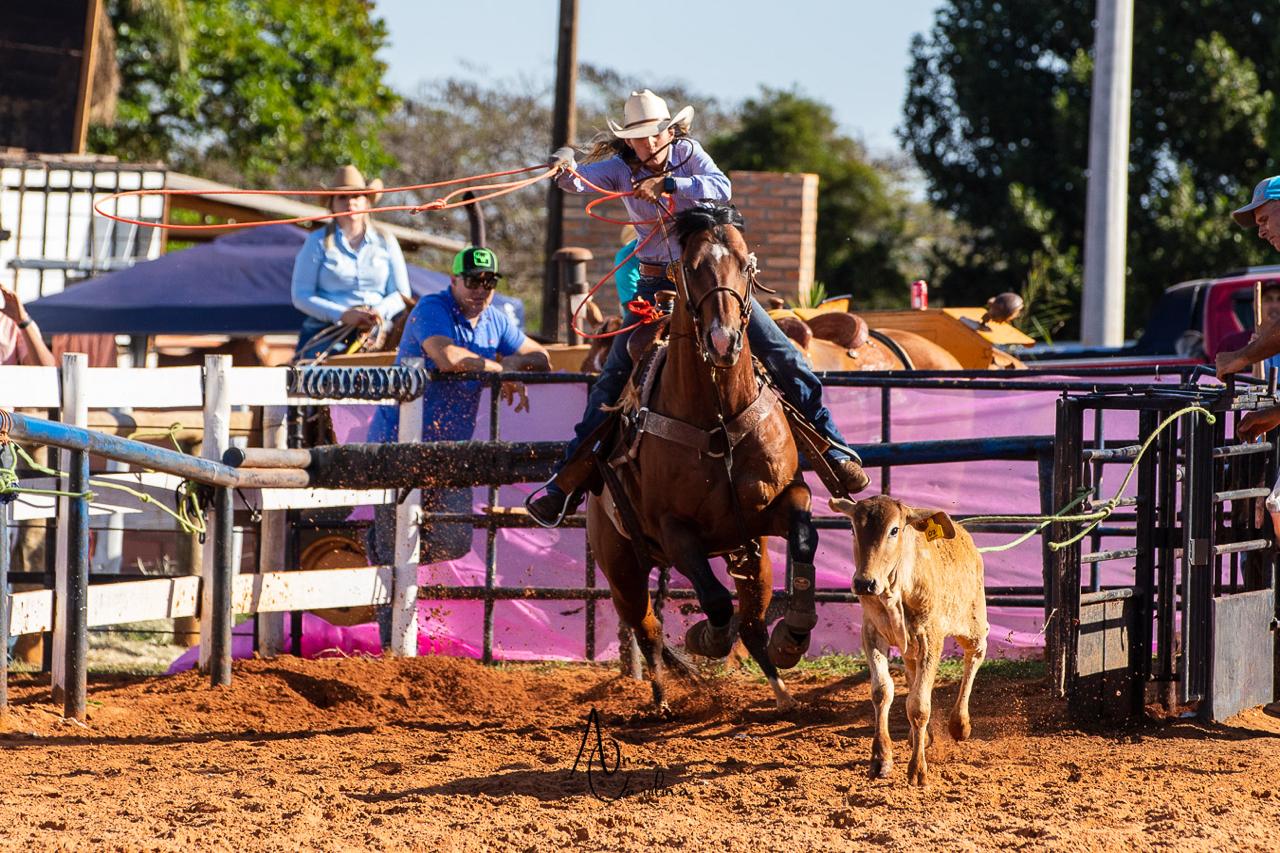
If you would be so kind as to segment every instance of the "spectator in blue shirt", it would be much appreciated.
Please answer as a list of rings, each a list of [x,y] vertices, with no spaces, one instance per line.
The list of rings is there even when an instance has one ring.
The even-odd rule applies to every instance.
[[[395,363],[411,357],[424,357],[427,369],[449,372],[491,372],[550,369],[549,355],[541,345],[524,334],[508,313],[493,306],[493,294],[501,277],[495,252],[488,248],[468,247],[455,257],[450,288],[420,299],[406,322]],[[423,441],[471,439],[483,385],[478,382],[442,382],[429,384],[423,399]],[[368,442],[396,441],[398,437],[398,406],[380,407],[369,432]],[[519,383],[507,383],[502,395],[510,400],[525,399]]]
[[[687,136],[694,110],[688,105],[672,116],[665,101],[647,89],[631,94],[624,106],[622,125],[609,121],[611,136],[599,139],[576,174],[564,168],[557,180],[563,190],[576,193],[592,192],[587,182],[606,191],[634,193],[622,199],[637,233],[639,269],[636,297],[653,303],[657,291],[673,288],[666,276],[668,264],[682,257],[676,233],[653,233],[666,196],[673,198],[675,214],[707,202],[727,203],[731,196],[731,183],[698,142]],[[747,329],[752,355],[762,361],[785,398],[828,439],[833,448],[826,455],[848,494],[859,492],[870,482],[822,401],[822,386],[802,356],[761,306],[754,306]],[[609,416],[604,407],[614,405],[626,384],[632,365],[627,350],[628,333],[616,336],[602,372],[590,391],[587,409],[569,444],[559,469],[575,456],[578,448]],[[542,495],[525,504],[531,516],[542,526],[554,527],[581,502],[580,483],[560,484],[558,469]],[[573,164],[574,150],[567,148],[558,150],[552,159],[566,167]],[[638,317],[626,311],[623,326],[634,324]]]
[[[384,327],[404,309],[410,290],[404,258],[395,237],[375,225],[367,211],[377,201],[382,184],[379,178],[368,184],[354,165],[341,168],[331,189],[353,191],[351,195],[330,195],[329,210],[341,214],[308,237],[295,260],[291,286],[293,304],[308,317],[301,328],[295,360],[304,360],[346,350],[363,331]],[[332,334],[319,334],[332,329]]]
[[[421,298],[408,318],[396,358],[397,365],[411,357],[424,357],[426,369],[447,372],[549,371],[549,353],[538,343],[525,335],[508,313],[492,305],[494,292],[501,277],[495,252],[488,248],[468,247],[454,258],[450,288]],[[458,441],[472,438],[483,385],[478,381],[429,383],[423,397],[423,441]],[[470,549],[472,530],[469,524],[423,524],[421,561],[434,562],[460,557]],[[379,506],[367,543],[371,564],[389,564],[393,559],[394,507]],[[471,489],[424,490],[422,497],[423,511],[470,512]],[[398,442],[399,407],[383,406],[377,410],[368,434],[368,442]],[[502,396],[518,410],[529,407],[522,383],[510,382],[503,384]]]

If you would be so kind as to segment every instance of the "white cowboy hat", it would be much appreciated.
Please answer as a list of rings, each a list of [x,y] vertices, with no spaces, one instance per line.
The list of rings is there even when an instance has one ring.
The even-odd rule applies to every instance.
[[[608,119],[608,125],[615,137],[624,139],[643,138],[658,134],[672,126],[690,121],[695,113],[693,107],[685,106],[672,118],[665,100],[645,88],[644,90],[632,93],[625,103],[622,126]]]

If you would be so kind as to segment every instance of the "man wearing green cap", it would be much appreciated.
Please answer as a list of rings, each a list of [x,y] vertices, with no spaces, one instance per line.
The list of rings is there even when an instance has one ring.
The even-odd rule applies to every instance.
[[[449,372],[490,372],[550,369],[549,355],[541,345],[524,335],[512,318],[492,306],[494,292],[501,277],[495,252],[489,248],[469,247],[455,255],[450,288],[421,298],[406,323],[395,363],[411,357],[424,357],[428,369]],[[423,440],[468,440],[472,435],[482,386],[474,381],[431,384],[423,398]],[[368,442],[398,440],[398,407],[381,407],[370,429]],[[509,400],[523,390],[512,386],[503,390]]]
[[[1247,228],[1256,228],[1259,237],[1280,251],[1280,176],[1273,176],[1262,181],[1256,186],[1250,203],[1232,212],[1233,219],[1241,226]],[[1219,379],[1224,380],[1228,375],[1248,369],[1251,365],[1280,353],[1280,321],[1261,326],[1255,340],[1238,350],[1221,352],[1216,356],[1216,372]]]
[[[396,358],[397,365],[412,357],[424,357],[426,369],[447,372],[549,371],[549,355],[541,345],[524,334],[512,317],[492,304],[494,292],[501,276],[495,252],[485,247],[467,247],[454,258],[450,288],[421,298],[407,320]],[[471,440],[483,387],[481,382],[430,382],[423,396],[423,441]],[[423,525],[421,561],[430,562],[457,558],[471,549],[472,528],[465,524]],[[372,564],[386,564],[393,560],[394,507],[379,506],[369,535],[368,554]],[[422,498],[424,511],[470,512],[471,489],[424,490]],[[399,406],[379,406],[368,431],[367,442],[398,442]],[[518,398],[526,409],[528,404],[521,383],[504,383],[502,397],[512,403]]]

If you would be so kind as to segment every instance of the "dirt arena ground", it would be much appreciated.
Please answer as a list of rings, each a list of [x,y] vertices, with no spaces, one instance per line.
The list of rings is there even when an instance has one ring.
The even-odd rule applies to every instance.
[[[766,685],[746,672],[718,676],[701,689],[676,688],[676,719],[664,721],[642,714],[649,689],[602,666],[510,666],[490,669],[455,659],[301,661],[286,658],[237,664],[232,688],[212,690],[201,677],[101,677],[92,684],[88,727],[66,723],[35,676],[12,677],[12,710],[0,739],[0,845],[7,849],[229,849],[611,850],[1062,849],[1276,850],[1280,835],[1280,720],[1252,710],[1219,727],[1184,720],[1157,723],[1127,736],[1089,734],[1066,728],[1038,679],[981,674],[974,695],[974,740],[956,745],[946,733],[945,714],[935,714],[931,786],[922,791],[904,785],[906,726],[900,700],[893,715],[899,762],[890,781],[867,780],[871,704],[865,674],[799,673],[789,679],[803,709],[781,716],[773,710]],[[591,708],[598,709],[607,753],[616,739],[623,768],[604,776],[596,759],[592,779],[572,770]],[[956,686],[940,686],[934,707],[948,706]]]

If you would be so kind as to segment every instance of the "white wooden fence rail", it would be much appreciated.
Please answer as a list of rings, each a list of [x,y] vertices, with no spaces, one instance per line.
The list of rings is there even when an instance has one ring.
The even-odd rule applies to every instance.
[[[368,404],[363,400],[313,400],[288,396],[285,368],[234,368],[217,356],[207,357],[205,367],[151,368],[85,368],[81,357],[64,358],[64,369],[0,365],[0,407],[57,410],[50,416],[71,415],[70,422],[81,422],[89,409],[204,409],[206,452],[220,456],[227,440],[225,430],[232,407],[262,407],[262,446],[283,447],[285,406],[309,404]],[[416,491],[396,509],[395,567],[263,572],[235,576],[232,608],[239,614],[265,614],[325,608],[393,604],[393,652],[411,657],[417,651],[416,576],[420,498]],[[208,578],[195,576],[90,584],[88,599],[88,625],[92,627],[200,615],[202,598],[210,586]],[[390,503],[394,498],[394,490],[243,489],[245,502],[263,512],[258,567],[279,567],[284,560],[285,510]],[[61,685],[62,653],[67,638],[58,631],[58,590],[17,592],[10,595],[10,636],[54,631],[54,687]],[[99,490],[92,513],[125,513],[132,529],[166,529],[167,515],[115,490]],[[123,483],[167,502],[181,478],[146,472],[94,476]],[[63,501],[30,497],[13,506],[13,521],[58,517]],[[260,650],[270,655],[282,647],[279,618],[259,621]],[[401,403],[401,440],[420,429],[420,403]],[[66,568],[66,544],[59,543],[56,574],[61,590]],[[58,482],[47,478],[27,484],[47,488]],[[202,665],[207,662],[208,636],[202,637]],[[203,565],[214,563],[207,554]]]

